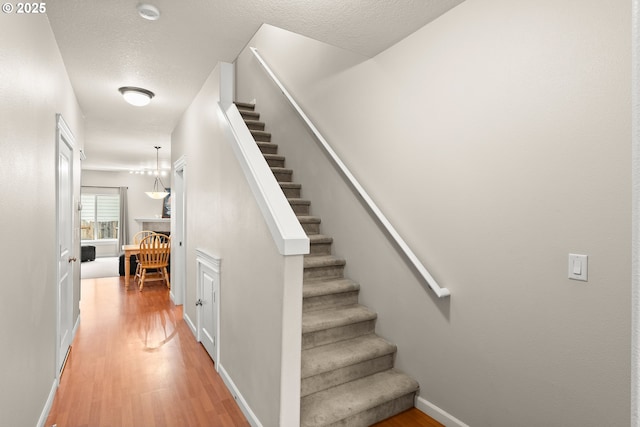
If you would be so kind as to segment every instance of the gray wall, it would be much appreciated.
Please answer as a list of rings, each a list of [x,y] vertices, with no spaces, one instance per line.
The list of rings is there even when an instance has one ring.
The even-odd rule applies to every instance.
[[[336,238],[335,252],[347,257],[348,275],[362,283],[361,301],[379,312],[378,332],[398,344],[397,366],[414,376],[421,384],[420,397],[473,426],[629,426],[631,243],[630,2],[616,2],[469,0],[388,50],[369,60],[271,27],[264,27],[248,45],[256,46],[435,277],[453,293],[449,301],[437,300],[427,291],[329,165],[310,142],[277,139],[289,133],[300,135],[274,113],[264,116],[279,143],[290,147],[287,156],[312,203],[312,211],[323,217],[323,229]],[[259,111],[273,102],[259,97],[274,91],[245,51],[238,60],[238,100],[257,99]],[[589,282],[567,280],[567,254],[589,254]],[[307,159],[293,145],[309,143]]]
[[[79,181],[80,171],[79,150],[83,143],[84,123],[51,29],[45,15],[22,16],[2,14],[0,19],[0,134],[0,179],[3,185],[0,209],[2,213],[1,232],[5,243],[0,250],[3,277],[0,292],[3,308],[0,312],[0,366],[0,412],[4,426],[36,426],[55,381],[56,302],[57,298],[56,191],[56,113],[61,113],[74,135],[77,143],[74,156],[75,173],[78,178],[75,184],[74,200],[79,200]],[[79,315],[79,268],[74,268],[73,322]],[[79,239],[74,242],[76,255],[79,259]],[[79,229],[79,221],[76,215],[73,228]]]
[[[172,135],[172,163],[184,156],[185,161],[186,211],[186,291],[184,314],[196,324],[196,269],[195,250],[200,249],[221,259],[220,307],[220,360],[216,361],[228,374],[264,427],[277,426],[279,422],[283,302],[286,268],[284,258],[278,251],[228,141],[222,126],[217,104],[219,97],[219,68],[215,68],[177,125]]]

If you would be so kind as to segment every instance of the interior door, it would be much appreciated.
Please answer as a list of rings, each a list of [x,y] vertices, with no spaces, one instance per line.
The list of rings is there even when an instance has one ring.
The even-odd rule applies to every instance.
[[[198,267],[198,299],[196,303],[198,307],[198,339],[215,362],[219,361],[219,304],[220,282],[220,260],[197,250],[196,253],[196,259]],[[216,369],[219,367],[216,363]]]
[[[58,182],[57,195],[58,260],[57,313],[57,343],[56,366],[59,377],[72,342],[73,318],[73,289],[74,265],[77,260],[73,250],[73,140],[61,117],[58,117],[58,136],[57,140],[58,150],[57,178]]]

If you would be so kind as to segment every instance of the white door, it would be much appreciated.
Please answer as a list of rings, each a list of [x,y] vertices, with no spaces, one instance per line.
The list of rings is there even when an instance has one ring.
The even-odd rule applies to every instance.
[[[180,158],[174,165],[174,173],[172,187],[172,219],[173,223],[172,234],[171,280],[171,297],[175,305],[179,305],[184,303],[184,297],[186,278],[186,268],[185,270],[186,256],[185,221],[186,217],[185,192],[185,180],[186,166],[184,158]]]
[[[58,299],[57,308],[57,347],[56,362],[58,377],[64,365],[71,344],[73,325],[72,315],[73,311],[73,285],[74,269],[77,259],[74,254],[73,245],[73,139],[61,116],[58,116],[58,135],[57,139],[58,151],[57,178],[58,182],[57,197],[58,267],[57,295]]]
[[[219,300],[220,278],[220,260],[212,257],[198,250],[196,253],[196,258],[198,269],[198,299],[196,303],[198,307],[198,339],[203,345],[216,364],[216,370],[218,369],[219,353]]]

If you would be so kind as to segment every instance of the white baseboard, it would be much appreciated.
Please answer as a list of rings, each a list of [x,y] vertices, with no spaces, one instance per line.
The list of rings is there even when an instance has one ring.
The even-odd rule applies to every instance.
[[[47,400],[39,418],[37,425],[37,427],[45,427],[45,424],[48,417],[54,401],[55,396],[58,386],[58,380],[54,379],[53,383],[48,396]]]
[[[219,373],[228,389],[232,394],[234,398],[238,404],[241,410],[251,425],[253,427],[263,427],[259,420],[253,412],[247,403],[222,365],[218,364],[219,368]]]
[[[189,314],[184,313],[183,316],[184,319],[197,341],[197,330],[195,325],[192,321],[188,315]]]
[[[418,396],[416,398],[415,407],[422,412],[428,415],[432,418],[448,427],[469,427],[469,426],[450,414],[423,398]]]
[[[73,328],[72,331],[71,341],[69,342],[73,343],[74,339],[75,339],[76,333],[79,327],[80,323],[81,314],[78,314],[78,316],[75,323]]]

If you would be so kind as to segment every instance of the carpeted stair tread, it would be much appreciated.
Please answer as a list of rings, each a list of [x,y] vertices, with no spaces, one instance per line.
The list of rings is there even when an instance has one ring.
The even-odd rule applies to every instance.
[[[280,155],[274,154],[264,154],[265,159],[270,160],[277,160],[284,161],[285,159],[285,157]]]
[[[377,319],[377,314],[366,307],[361,305],[354,305],[350,306],[334,308],[303,313],[302,320],[302,334],[328,329],[335,328],[352,324],[373,320]]]
[[[271,139],[271,133],[266,131],[258,130],[249,130],[252,135],[255,141],[260,141],[269,142]]]
[[[254,111],[255,107],[255,104],[250,103],[242,102],[235,101],[234,103],[238,109]]]
[[[322,373],[338,369],[372,359],[395,353],[397,347],[374,334],[369,334],[363,336],[348,340],[303,350],[302,355],[302,378],[305,378]]]
[[[350,292],[359,291],[360,285],[352,280],[351,279],[341,278],[342,279],[322,280],[311,279],[303,284],[303,298],[311,298],[321,296],[345,293]]]
[[[278,149],[278,145],[274,143],[262,141],[256,141],[257,144],[260,150],[263,154],[276,153]]]
[[[297,218],[301,223],[317,223],[317,224],[321,223],[321,221],[320,217],[308,215],[298,215]]]
[[[320,234],[316,234],[314,235],[308,236],[311,244],[330,243],[334,242],[332,237]]]
[[[247,126],[250,130],[264,130],[265,128],[265,123],[257,120],[247,119],[243,120]]]
[[[303,398],[301,404],[301,427],[320,427],[335,424],[345,419],[375,408],[388,402],[418,391],[419,387],[417,382],[401,372],[393,369],[375,374],[312,394]]]
[[[325,255],[321,256],[305,257],[304,260],[304,269],[313,268],[319,268],[327,266],[344,266],[347,262],[342,258],[331,255]]]

